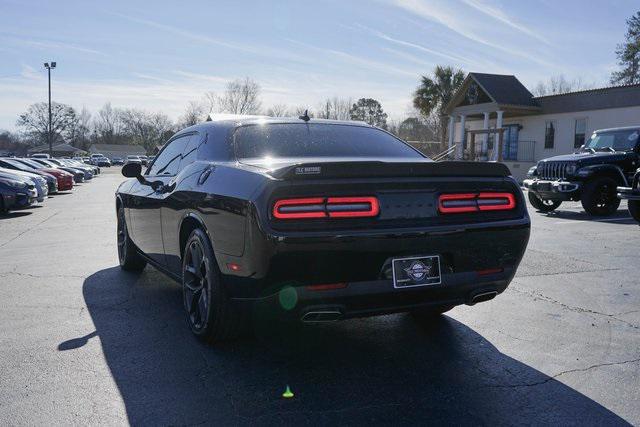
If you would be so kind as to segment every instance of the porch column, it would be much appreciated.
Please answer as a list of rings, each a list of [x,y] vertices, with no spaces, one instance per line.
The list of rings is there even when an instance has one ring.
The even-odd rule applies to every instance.
[[[464,144],[465,138],[465,124],[466,116],[463,114],[460,115],[461,135],[459,147],[457,147],[456,154],[456,159],[463,159]]]
[[[449,132],[448,139],[448,148],[451,148],[454,144],[455,121],[455,116],[451,115],[449,116],[448,131]]]
[[[504,112],[500,110],[496,111],[497,115],[496,128],[498,129],[503,127],[503,114]],[[498,160],[498,142],[497,133],[494,139],[494,147],[493,160],[496,161]],[[503,150],[504,152],[504,147],[505,141],[503,141]]]
[[[481,155],[485,160],[488,153],[488,143],[489,135],[487,134],[483,134],[481,153]],[[490,113],[485,111],[484,116],[483,130],[488,130],[489,128]]]

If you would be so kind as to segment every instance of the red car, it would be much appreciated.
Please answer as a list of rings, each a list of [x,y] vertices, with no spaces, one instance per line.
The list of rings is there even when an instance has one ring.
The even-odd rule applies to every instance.
[[[42,164],[35,162],[29,159],[17,158],[15,160],[20,162],[35,169],[48,173],[52,175],[56,178],[58,186],[58,191],[63,191],[72,190],[74,183],[74,178],[72,174],[68,172],[58,169],[44,167]]]

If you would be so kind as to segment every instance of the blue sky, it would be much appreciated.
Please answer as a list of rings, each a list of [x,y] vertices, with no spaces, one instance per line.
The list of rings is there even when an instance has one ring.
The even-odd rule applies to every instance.
[[[392,118],[403,118],[410,110],[412,93],[421,74],[429,73],[436,64],[452,65],[462,70],[516,75],[527,87],[558,73],[598,85],[606,85],[610,73],[616,66],[615,45],[623,40],[626,19],[638,10],[638,0],[601,1],[431,0],[205,1],[50,1],[0,0],[0,129],[15,129],[16,117],[31,103],[46,100],[46,74],[42,62],[56,60],[59,66],[53,72],[53,100],[96,111],[108,100],[115,106],[164,112],[176,119],[190,100],[199,100],[206,91],[221,92],[227,80],[248,76],[262,84],[264,106],[280,104],[317,106],[325,97],[376,97]]]

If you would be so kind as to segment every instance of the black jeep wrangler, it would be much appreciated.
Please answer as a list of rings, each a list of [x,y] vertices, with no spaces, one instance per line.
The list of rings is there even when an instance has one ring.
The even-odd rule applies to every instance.
[[[640,126],[634,127],[616,128],[595,131],[589,140],[576,153],[558,156],[543,160],[529,170],[524,186],[528,189],[528,198],[533,207],[542,212],[549,212],[558,208],[563,201],[580,201],[586,212],[596,216],[607,216],[616,212],[620,204],[620,199],[617,194],[616,187],[629,187],[633,181],[633,177],[640,164]]]
[[[631,187],[617,187],[618,194],[618,198],[628,200],[628,209],[631,215],[634,219],[640,223],[640,168],[636,171],[635,175],[631,181]]]

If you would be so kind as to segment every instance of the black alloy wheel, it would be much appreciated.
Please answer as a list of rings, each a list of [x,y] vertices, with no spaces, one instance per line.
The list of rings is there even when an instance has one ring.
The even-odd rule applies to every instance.
[[[588,214],[595,216],[608,216],[614,214],[617,210],[621,201],[617,198],[616,188],[618,184],[615,180],[609,177],[601,177],[589,181],[585,186],[581,202],[583,207]]]
[[[197,338],[209,344],[214,344],[235,339],[245,330],[248,323],[246,313],[232,300],[228,298],[222,282],[221,274],[216,261],[211,243],[206,233],[201,229],[195,229],[191,234],[184,248],[182,273],[183,291],[183,300],[189,326],[191,330]]]
[[[196,330],[201,330],[205,325],[209,315],[210,294],[209,277],[211,276],[209,270],[209,264],[204,255],[204,251],[200,239],[192,239],[186,249],[183,272],[183,287],[184,305],[188,315],[191,327]]]
[[[135,246],[129,237],[124,211],[123,207],[119,207],[117,213],[117,241],[119,264],[122,269],[126,271],[139,272],[145,268],[146,262],[139,254]]]

